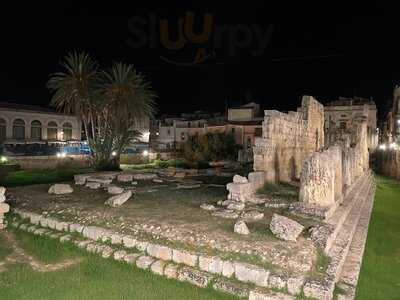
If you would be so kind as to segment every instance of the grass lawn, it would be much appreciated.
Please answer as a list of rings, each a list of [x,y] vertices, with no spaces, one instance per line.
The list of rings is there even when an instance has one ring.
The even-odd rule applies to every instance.
[[[0,186],[11,187],[28,185],[46,183],[56,183],[64,181],[71,181],[74,174],[82,173],[86,173],[90,171],[90,169],[79,169],[67,168],[63,169],[58,167],[57,169],[41,170],[27,170],[15,171],[5,174],[0,174]]]
[[[116,262],[110,259],[104,259],[97,255],[86,253],[71,245],[61,244],[57,241],[31,235],[24,232],[16,231],[15,236],[19,246],[24,249],[25,253],[46,264],[57,263],[67,259],[80,258],[77,263],[69,267],[57,271],[41,272],[33,271],[29,265],[22,263],[7,266],[7,270],[0,273],[0,299],[36,299],[149,299],[237,299],[231,296],[217,292],[211,289],[201,289],[189,284],[167,279],[139,269],[127,264]],[[0,253],[8,253],[9,251],[4,243],[0,243]]]
[[[386,299],[400,299],[400,183],[390,179],[379,177],[377,179],[378,186],[377,187],[373,212],[369,228],[368,237],[358,285],[356,299]]]

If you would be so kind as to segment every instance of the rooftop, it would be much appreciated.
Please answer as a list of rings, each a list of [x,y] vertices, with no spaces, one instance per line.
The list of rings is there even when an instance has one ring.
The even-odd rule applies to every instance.
[[[60,114],[64,115],[63,114],[58,112],[53,108],[48,107],[44,107],[36,105],[30,105],[20,104],[5,102],[0,102],[0,110],[3,109],[19,111],[33,112],[40,113]]]

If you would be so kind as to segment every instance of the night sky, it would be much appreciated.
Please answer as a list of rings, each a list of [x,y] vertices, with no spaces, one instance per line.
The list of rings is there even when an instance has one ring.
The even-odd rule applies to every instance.
[[[0,101],[44,105],[48,104],[51,96],[45,86],[50,73],[60,71],[59,62],[69,51],[86,50],[106,68],[115,60],[133,64],[146,75],[159,95],[158,108],[160,113],[176,113],[196,110],[223,111],[226,105],[238,105],[251,99],[262,104],[264,108],[284,110],[295,109],[300,103],[302,94],[314,95],[321,102],[331,101],[340,96],[373,97],[382,113],[395,85],[400,83],[400,25],[398,9],[389,5],[360,3],[342,5],[301,1],[297,4],[288,2],[280,7],[272,6],[269,1],[239,1],[216,5],[200,1],[190,5],[188,1],[162,1],[169,5],[153,4],[149,1],[134,1],[129,8],[112,3],[79,5],[54,3],[43,6],[9,8],[3,9],[0,21],[1,42]],[[201,32],[205,14],[211,14],[214,26],[211,38],[207,42],[196,43],[186,38],[187,42],[181,49],[166,49],[160,42],[159,29],[150,32],[152,27],[159,28],[159,21],[165,19],[169,20],[171,39],[176,39],[178,30],[177,21],[191,11],[195,16],[195,32]],[[266,48],[261,50],[255,31],[266,36]],[[148,43],[138,47],[138,32],[142,32]],[[197,53],[205,53],[208,57],[194,63]],[[216,30],[227,29],[217,36]],[[148,23],[138,25],[137,20]]]

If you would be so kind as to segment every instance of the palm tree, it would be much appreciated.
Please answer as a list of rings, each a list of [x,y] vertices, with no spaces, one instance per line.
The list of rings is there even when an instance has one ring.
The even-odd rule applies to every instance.
[[[81,118],[88,141],[92,151],[92,159],[94,167],[98,169],[118,167],[119,162],[119,153],[134,139],[138,137],[138,133],[136,129],[139,125],[153,117],[156,95],[147,80],[130,65],[116,62],[108,71],[100,71],[96,62],[85,53],[75,54],[67,55],[63,64],[64,72],[52,74],[47,86],[53,93],[51,104],[61,111],[68,113],[74,113]],[[117,157],[112,155],[114,151],[118,153]]]

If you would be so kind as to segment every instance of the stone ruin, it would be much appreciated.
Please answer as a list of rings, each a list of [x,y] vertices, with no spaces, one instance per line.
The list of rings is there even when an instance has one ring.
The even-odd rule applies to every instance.
[[[331,215],[342,201],[359,177],[366,173],[369,169],[369,158],[366,120],[360,118],[352,130],[345,135],[339,136],[329,145],[324,145],[324,106],[311,96],[303,96],[302,105],[296,112],[283,113],[273,110],[266,110],[263,125],[262,137],[256,139],[254,149],[254,172],[249,173],[248,178],[235,176],[233,182],[226,185],[229,192],[228,200],[242,202],[253,202],[258,200],[254,196],[255,192],[267,182],[287,182],[300,181],[300,192],[299,201],[293,205],[292,211],[325,219]]]
[[[353,130],[353,134],[343,139],[341,138],[335,141],[333,145],[324,150],[315,152],[305,160],[301,173],[299,202],[294,205],[294,210],[303,214],[315,216],[324,219],[330,217],[349,192],[354,183],[369,170],[369,157],[367,139],[367,125],[365,121],[360,121]]]
[[[322,148],[324,144],[324,109],[322,104],[310,96],[303,96],[302,102],[302,106],[298,108],[296,112],[283,113],[275,110],[266,110],[264,120],[262,127],[262,137],[256,138],[254,149],[254,172],[250,173],[246,182],[242,181],[234,181],[226,186],[229,192],[228,199],[231,200],[244,202],[253,200],[252,195],[267,182],[287,182],[300,180],[300,175],[303,163],[307,156],[317,150]]]
[[[254,171],[262,171],[266,173],[266,180],[270,182],[288,182],[300,179],[300,174],[304,160],[310,154],[324,146],[324,106],[310,96],[303,96],[302,105],[296,112],[283,113],[275,110],[266,110],[263,124],[262,137],[256,138],[254,149]]]
[[[4,220],[4,216],[9,210],[9,204],[5,203],[6,199],[5,193],[6,189],[5,188],[0,186],[0,230],[5,228],[6,225]]]

